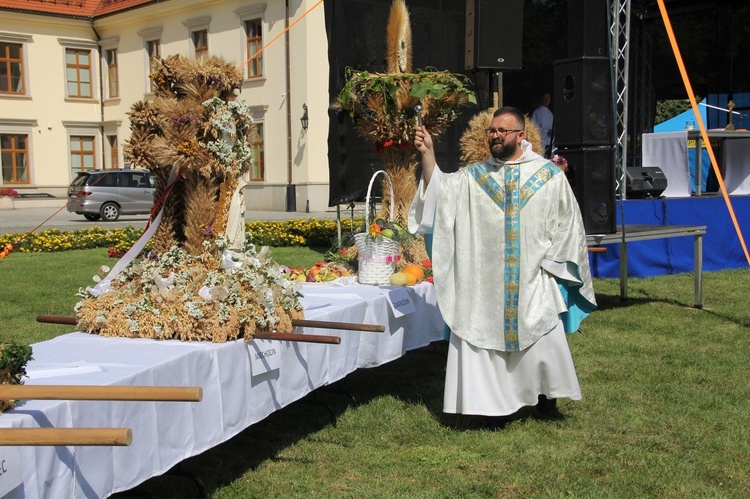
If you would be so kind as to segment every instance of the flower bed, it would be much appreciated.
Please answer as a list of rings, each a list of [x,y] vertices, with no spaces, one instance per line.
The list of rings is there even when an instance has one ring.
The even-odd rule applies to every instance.
[[[30,253],[39,252],[52,252],[76,249],[109,248],[112,256],[120,256],[136,242],[142,233],[142,229],[133,227],[110,229],[95,226],[88,229],[61,231],[57,229],[50,229],[28,234],[16,233],[8,233],[0,236],[0,249],[11,243],[15,251]],[[330,247],[334,245],[337,235],[337,225],[335,220],[319,220],[313,219],[296,219],[284,221],[250,222],[246,224],[246,230],[251,237],[247,238],[257,246],[271,246],[275,247],[296,246]],[[342,235],[348,235],[351,229],[352,221],[348,219],[341,219]],[[362,219],[354,218],[354,227],[359,227],[364,223]]]

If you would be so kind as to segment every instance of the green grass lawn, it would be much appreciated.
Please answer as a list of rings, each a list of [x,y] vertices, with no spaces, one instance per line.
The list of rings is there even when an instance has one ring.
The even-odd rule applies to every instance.
[[[277,412],[223,444],[181,463],[180,468],[201,477],[211,498],[282,497],[600,497],[735,498],[750,496],[750,363],[750,269],[704,273],[704,311],[693,310],[693,277],[689,274],[629,280],[629,302],[620,303],[618,279],[599,279],[594,282],[599,308],[583,323],[584,333],[568,336],[583,392],[582,401],[560,400],[558,413],[545,420],[525,409],[496,429],[485,429],[477,419],[443,414],[441,408],[446,346],[440,342],[378,368],[359,370],[333,386],[347,391],[359,402],[353,407],[342,394],[316,391],[317,400],[329,404],[338,418],[333,426],[322,407],[300,401]],[[88,285],[101,263],[112,264],[104,249],[58,253],[14,254],[0,261],[0,339],[30,343],[71,331],[70,327],[36,324],[35,315],[71,315],[77,287]],[[151,479],[137,489],[158,497],[186,497],[195,493],[190,481],[170,475]],[[274,248],[275,259],[291,266],[310,266],[323,252],[296,248],[292,256]]]

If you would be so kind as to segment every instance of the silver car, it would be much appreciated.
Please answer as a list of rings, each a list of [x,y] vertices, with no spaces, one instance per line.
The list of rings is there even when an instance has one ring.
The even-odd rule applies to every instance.
[[[147,214],[151,212],[154,200],[155,181],[152,173],[146,170],[127,169],[125,170],[99,170],[79,172],[77,177],[70,185],[68,189],[68,200],[67,211],[85,216],[86,220],[95,221],[101,218],[105,221],[115,221],[123,214]]]

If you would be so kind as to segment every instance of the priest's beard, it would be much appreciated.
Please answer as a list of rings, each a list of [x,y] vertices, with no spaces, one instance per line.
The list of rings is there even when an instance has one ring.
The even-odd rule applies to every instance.
[[[515,141],[509,141],[501,144],[498,142],[491,142],[490,144],[491,154],[496,160],[505,161],[512,157],[517,152],[518,146]]]

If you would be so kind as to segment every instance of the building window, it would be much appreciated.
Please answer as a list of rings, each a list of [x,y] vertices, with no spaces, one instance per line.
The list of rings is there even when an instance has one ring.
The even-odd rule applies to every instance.
[[[146,42],[147,44],[148,59],[149,75],[149,88],[152,93],[155,91],[155,85],[153,80],[150,75],[155,72],[157,67],[157,64],[161,57],[161,47],[160,40],[150,40]]]
[[[197,59],[203,58],[208,56],[208,32],[207,28],[202,30],[198,30],[191,33],[194,49],[194,54]]]
[[[118,69],[117,58],[117,49],[107,49],[105,52],[105,56],[107,68],[108,90],[108,97],[112,98],[119,97]]]
[[[119,167],[119,157],[118,142],[117,135],[108,135],[107,138],[108,143],[110,152],[110,159],[109,168],[115,169]]]
[[[0,162],[2,166],[2,175],[3,183],[8,184],[22,184],[29,183],[28,166],[28,135],[24,134],[0,134]]]
[[[259,77],[263,75],[262,59],[262,52],[259,51],[262,47],[262,26],[261,19],[252,19],[245,22],[247,53],[249,60],[247,64],[247,78],[254,78]]]
[[[264,155],[263,132],[263,123],[256,123],[254,126],[250,136],[250,147],[252,151],[253,162],[249,171],[249,177],[250,181],[264,181]]]
[[[92,98],[92,92],[91,50],[82,49],[73,49],[69,48],[65,50],[66,64],[67,93],[68,97],[77,98]]]
[[[73,172],[92,170],[96,169],[95,152],[95,136],[81,136],[71,135],[69,139],[70,157],[70,164]]]
[[[11,94],[25,94],[23,68],[24,64],[23,57],[23,44],[14,43],[0,42],[0,93]]]

